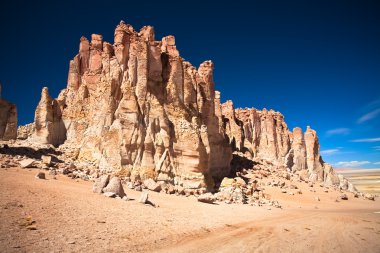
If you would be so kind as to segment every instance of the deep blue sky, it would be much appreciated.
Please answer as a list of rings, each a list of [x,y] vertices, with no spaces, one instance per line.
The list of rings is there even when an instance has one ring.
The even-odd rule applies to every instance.
[[[290,129],[298,125],[304,129],[308,125],[317,130],[325,160],[339,167],[351,165],[357,167],[380,167],[380,144],[380,1],[304,1],[254,1],[248,4],[237,0],[216,4],[217,1],[147,1],[63,1],[59,3],[52,1],[21,1],[13,0],[0,2],[1,37],[0,42],[0,80],[3,85],[3,97],[17,104],[19,113],[19,125],[33,121],[35,107],[39,101],[41,88],[47,85],[54,98],[66,85],[69,62],[78,51],[79,39],[82,35],[89,37],[93,33],[102,34],[106,40],[112,43],[114,29],[120,20],[132,24],[137,31],[144,25],[154,25],[157,39],[170,34],[176,36],[176,43],[182,57],[197,66],[203,61],[209,59],[214,60],[216,88],[222,92],[222,100],[232,99],[236,107],[272,108],[283,113]]]

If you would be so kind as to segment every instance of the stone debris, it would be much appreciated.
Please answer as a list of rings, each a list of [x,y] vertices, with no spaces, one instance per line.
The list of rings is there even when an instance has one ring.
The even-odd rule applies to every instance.
[[[104,188],[106,187],[109,182],[110,176],[108,175],[103,175],[96,179],[94,184],[93,187],[93,192],[96,193],[102,193]]]
[[[45,173],[43,172],[38,172],[35,177],[39,179],[46,179]]]
[[[140,197],[139,199],[139,203],[146,204],[148,201],[148,193],[146,192],[142,192]]]
[[[160,192],[162,188],[160,184],[156,182],[151,178],[150,178],[144,181],[144,183],[145,187],[150,190],[153,191]]]
[[[103,192],[112,192],[116,194],[118,196],[122,198],[123,197],[126,195],[123,188],[121,181],[119,177],[112,177],[107,185],[107,186],[102,189]]]
[[[371,194],[367,193],[363,196],[366,198],[366,199],[374,201],[375,200],[375,196]]]
[[[203,194],[199,196],[198,195],[197,201],[198,199],[198,202],[208,203],[209,204],[213,204],[216,200],[215,196],[211,193],[206,193],[204,194]]]
[[[29,168],[33,166],[37,161],[33,159],[25,159],[19,162],[21,167],[24,168]]]

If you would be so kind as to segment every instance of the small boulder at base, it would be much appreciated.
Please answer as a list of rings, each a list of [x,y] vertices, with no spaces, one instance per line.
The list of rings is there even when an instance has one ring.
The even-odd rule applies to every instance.
[[[46,179],[45,174],[44,172],[38,172],[35,177],[39,179]]]
[[[196,199],[199,201],[199,202],[212,204],[214,203],[216,199],[214,195],[211,193],[206,193],[201,195]]]
[[[363,196],[366,198],[366,199],[374,201],[375,199],[374,195],[368,193]]]
[[[148,193],[146,192],[142,192],[142,193],[139,199],[139,203],[146,204],[148,201]]]
[[[348,200],[348,196],[346,194],[342,194],[340,197],[340,199],[344,200]]]
[[[30,159],[25,159],[19,162],[21,167],[24,168],[28,168],[33,166],[36,161],[36,160],[29,158]]]
[[[93,192],[96,193],[101,193],[103,192],[103,188],[106,187],[109,181],[110,176],[108,175],[104,175],[96,179],[94,184],[93,187]]]
[[[145,179],[144,184],[149,190],[158,192],[161,191],[162,188],[160,184],[156,182],[151,178],[150,178],[146,180]]]
[[[114,192],[117,196],[121,197],[121,198],[125,196],[125,194],[121,181],[119,177],[112,177],[107,186],[104,189],[103,187],[103,192]]]

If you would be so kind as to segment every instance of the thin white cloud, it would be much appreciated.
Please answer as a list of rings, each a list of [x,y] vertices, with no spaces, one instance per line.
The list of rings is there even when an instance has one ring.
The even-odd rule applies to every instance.
[[[338,135],[346,135],[350,133],[350,129],[348,128],[335,128],[337,129],[332,129],[327,131],[326,134],[327,136]]]
[[[346,167],[355,167],[364,165],[369,164],[371,163],[368,161],[343,161],[336,163],[337,166]]]
[[[363,123],[372,119],[376,118],[380,113],[380,108],[378,108],[366,114],[359,118],[357,122],[359,123]]]
[[[380,165],[380,161],[378,162],[373,163],[373,164],[378,165]]]
[[[376,150],[376,151],[380,151],[380,146],[375,146],[372,148]]]
[[[339,152],[341,150],[337,148],[338,149],[330,149],[324,150],[320,152],[321,154],[326,156],[335,154]]]
[[[378,138],[373,138],[357,139],[351,140],[351,142],[368,142],[366,143],[371,142],[378,142],[380,141],[380,137],[376,137]]]

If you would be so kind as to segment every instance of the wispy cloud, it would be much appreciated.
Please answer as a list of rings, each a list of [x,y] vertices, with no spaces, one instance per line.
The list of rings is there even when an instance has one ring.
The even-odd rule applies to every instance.
[[[332,149],[322,150],[320,153],[323,155],[327,156],[335,154],[339,152],[341,150],[337,148],[336,149]]]
[[[375,146],[372,148],[376,150],[376,151],[380,151],[380,146]]]
[[[364,142],[368,143],[373,142],[378,142],[380,141],[380,137],[376,138],[372,138],[356,139],[350,141],[353,142]]]
[[[378,165],[380,165],[380,161],[378,162],[373,163],[373,164]]]
[[[365,114],[356,121],[359,123],[363,123],[372,119],[376,118],[380,113],[380,108],[378,108],[374,110],[366,114]]]
[[[326,134],[327,136],[338,135],[348,135],[350,133],[350,129],[348,128],[335,128],[337,129],[332,129],[327,131]]]
[[[372,163],[368,161],[343,161],[336,163],[337,166],[346,167],[355,167],[364,165]]]

